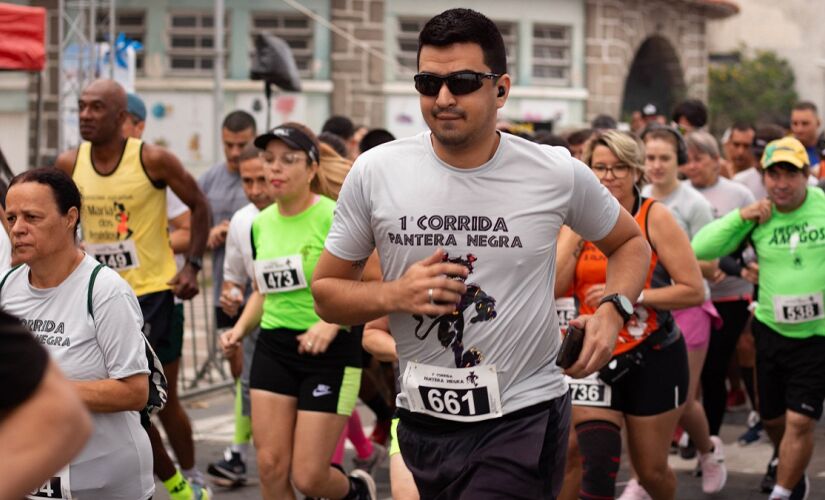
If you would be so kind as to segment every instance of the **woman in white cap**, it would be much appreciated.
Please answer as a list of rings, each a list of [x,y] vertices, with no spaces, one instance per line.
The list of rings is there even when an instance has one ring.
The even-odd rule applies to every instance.
[[[263,210],[254,220],[251,234],[256,277],[255,290],[236,325],[222,335],[221,342],[225,352],[235,351],[244,336],[260,323],[261,328],[250,372],[252,426],[263,497],[267,499],[294,499],[293,484],[304,495],[336,499],[371,499],[375,497],[375,486],[371,476],[357,469],[349,477],[329,464],[338,440],[356,402],[361,376],[361,335],[350,332],[344,327],[324,322],[316,315],[309,284],[332,222],[335,201],[316,193],[326,192],[326,179],[319,171],[319,143],[311,130],[299,123],[285,123],[256,138],[255,145],[261,150],[268,181],[273,185],[276,203]]]

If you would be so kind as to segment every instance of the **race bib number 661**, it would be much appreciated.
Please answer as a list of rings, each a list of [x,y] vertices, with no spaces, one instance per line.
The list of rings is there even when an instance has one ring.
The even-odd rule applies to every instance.
[[[428,414],[435,417],[456,421],[471,422],[502,416],[501,402],[495,365],[486,365],[469,368],[445,368],[409,362],[402,379],[402,385],[408,397],[411,411]]]

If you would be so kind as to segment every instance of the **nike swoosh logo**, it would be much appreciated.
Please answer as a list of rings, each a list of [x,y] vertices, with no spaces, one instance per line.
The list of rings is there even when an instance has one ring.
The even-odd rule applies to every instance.
[[[312,393],[314,397],[319,397],[332,394],[330,393],[332,392],[328,390],[324,390],[314,389]]]

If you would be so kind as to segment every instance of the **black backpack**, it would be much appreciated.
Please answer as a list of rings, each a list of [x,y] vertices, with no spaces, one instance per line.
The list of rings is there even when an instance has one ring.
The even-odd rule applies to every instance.
[[[162,365],[146,337],[142,335],[145,347],[145,352],[148,362],[149,372],[148,376],[149,384],[149,394],[146,406],[140,411],[141,423],[144,428],[148,429],[151,424],[151,417],[156,414],[164,408],[167,402],[168,396],[168,382],[163,370]],[[93,270],[90,276],[87,297],[87,311],[93,321],[95,320],[93,309],[93,291],[94,283],[99,272],[106,265],[102,264],[98,264]],[[0,283],[0,292],[6,281],[10,275],[20,267],[19,264],[7,272]]]

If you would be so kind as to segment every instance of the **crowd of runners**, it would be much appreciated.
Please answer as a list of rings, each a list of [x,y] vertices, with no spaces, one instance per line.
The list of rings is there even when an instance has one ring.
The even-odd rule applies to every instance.
[[[741,452],[718,437],[726,411],[744,404],[752,409],[742,447],[768,436],[775,449],[760,487],[770,500],[805,499],[810,491],[806,474],[825,392],[825,194],[819,184],[825,147],[816,106],[800,101],[784,123],[735,123],[719,141],[707,131],[707,109],[697,100],[683,101],[666,117],[651,103],[634,114],[628,127],[603,114],[590,127],[560,135],[524,132],[496,119],[511,90],[503,39],[492,21],[470,9],[449,9],[426,22],[419,36],[418,71],[413,81],[429,131],[405,139],[334,116],[318,131],[292,121],[260,133],[250,113],[233,110],[220,124],[225,159],[195,180],[169,150],[141,141],[147,119],[145,102],[110,80],[93,81],[79,99],[80,147],[61,153],[54,166],[28,170],[10,181],[0,237],[0,370],[12,380],[0,406],[0,433],[12,472],[0,479],[0,498],[150,499],[157,477],[173,500],[206,500],[247,483],[247,465],[255,455],[262,498],[374,499],[372,471],[389,460],[393,499],[501,498],[675,499],[678,482],[667,461],[671,452],[696,460],[696,480],[709,495],[726,488],[725,454]],[[209,464],[196,464],[192,427],[178,396],[177,381],[185,326],[181,301],[195,297],[206,251],[212,252],[213,312],[221,346],[236,382],[234,442]],[[569,366],[556,363],[567,330],[585,331]],[[633,477],[621,492],[615,490],[624,442]],[[375,430],[367,437],[355,406],[359,398],[375,415]],[[343,460],[347,439],[357,451],[351,464]]]

